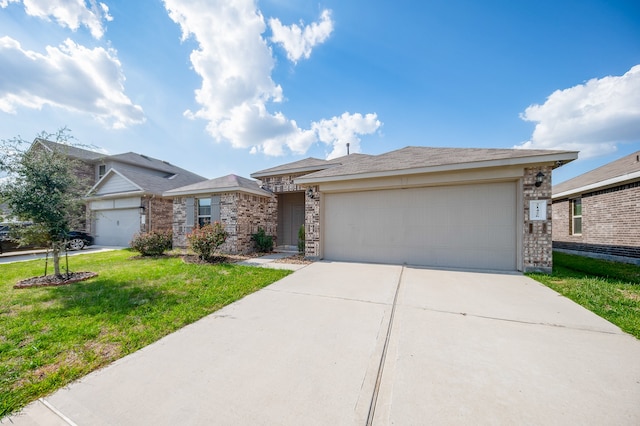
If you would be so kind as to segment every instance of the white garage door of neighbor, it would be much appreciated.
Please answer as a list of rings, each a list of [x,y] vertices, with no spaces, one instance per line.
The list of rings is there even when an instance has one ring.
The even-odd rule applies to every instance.
[[[106,210],[96,211],[95,243],[98,245],[117,246],[127,247],[135,234],[140,231],[140,219],[139,208],[131,209]]]
[[[336,260],[373,262],[431,266],[507,270],[516,270],[516,182],[511,182],[492,183],[326,194],[324,218],[324,259]]]

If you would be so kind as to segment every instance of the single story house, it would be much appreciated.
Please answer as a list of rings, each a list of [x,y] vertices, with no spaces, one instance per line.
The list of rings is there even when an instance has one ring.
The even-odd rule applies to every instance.
[[[80,229],[93,234],[97,245],[128,246],[134,235],[139,232],[172,230],[173,214],[172,199],[161,196],[164,191],[206,180],[205,178],[167,162],[144,155],[131,152],[114,155],[108,155],[79,147],[36,138],[29,149],[44,149],[60,153],[73,160],[76,174],[84,183],[87,191],[86,202],[87,208],[84,217],[77,220]]]
[[[380,155],[353,154],[332,160],[310,158],[255,172],[250,176],[260,181],[249,181],[254,192],[246,195],[238,184],[230,190],[203,191],[205,200],[212,194],[224,194],[236,194],[228,200],[230,211],[237,212],[238,216],[220,214],[221,222],[233,231],[233,221],[248,212],[232,205],[239,195],[254,197],[248,210],[257,209],[261,214],[253,219],[251,233],[260,225],[277,238],[277,246],[296,247],[298,228],[305,226],[305,257],[341,261],[377,262],[444,267],[476,268],[488,270],[551,271],[552,263],[551,173],[553,169],[577,158],[577,151],[407,147]],[[192,189],[180,188],[163,194],[174,197],[174,241],[185,243],[182,235],[197,221],[198,194]],[[249,251],[248,245],[237,245],[232,250]],[[184,190],[185,200],[175,199]]]
[[[552,206],[554,226],[553,231],[553,249],[570,253],[631,263],[640,264],[640,150],[552,187]]]
[[[193,230],[194,226],[202,226],[216,221],[222,223],[230,236],[220,250],[231,253],[245,253],[253,251],[253,243],[250,237],[257,232],[259,228],[263,228],[268,235],[274,235],[276,231],[275,223],[271,219],[276,213],[277,209],[276,198],[274,194],[260,187],[256,181],[231,174],[226,176],[205,181],[167,191],[162,195],[173,200],[173,247],[187,247],[187,235]]]

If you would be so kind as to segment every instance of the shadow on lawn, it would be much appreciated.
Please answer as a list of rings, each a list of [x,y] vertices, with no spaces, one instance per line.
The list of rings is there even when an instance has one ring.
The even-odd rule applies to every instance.
[[[148,286],[142,286],[107,278],[97,278],[97,279],[62,287],[55,287],[51,289],[51,298],[58,301],[57,309],[67,316],[74,311],[81,315],[126,314],[134,310],[146,309],[159,303],[166,307],[179,303],[176,295]]]

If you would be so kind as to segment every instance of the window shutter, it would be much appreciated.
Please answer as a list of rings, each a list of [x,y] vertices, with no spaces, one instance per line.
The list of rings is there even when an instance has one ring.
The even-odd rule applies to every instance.
[[[190,229],[188,229],[189,232],[194,225],[195,215],[195,200],[193,197],[189,197],[187,198],[186,199],[186,227]]]
[[[219,195],[213,195],[211,201],[211,221],[212,223],[217,221],[220,222],[221,220],[221,210],[220,206],[221,200],[221,196]]]

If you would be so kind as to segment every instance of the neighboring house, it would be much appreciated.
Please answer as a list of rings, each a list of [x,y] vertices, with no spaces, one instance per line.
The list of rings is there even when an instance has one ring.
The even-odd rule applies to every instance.
[[[173,198],[173,210],[174,214],[173,235],[175,247],[183,247],[187,245],[186,235],[192,231],[195,226],[202,226],[217,221],[222,223],[229,234],[229,238],[221,248],[224,252],[236,253],[244,253],[253,251],[254,244],[251,239],[252,234],[256,233],[262,227],[269,236],[276,232],[276,227],[271,219],[277,210],[276,199],[274,194],[261,188],[256,181],[230,174],[226,176],[197,183],[165,192],[163,196]]]
[[[640,264],[640,151],[631,154],[557,185],[553,186],[553,249],[589,256]]]
[[[117,155],[106,155],[92,151],[40,139],[36,139],[33,145],[61,151],[80,162],[78,173],[88,182],[86,231],[93,235],[97,245],[128,246],[135,233],[150,231],[171,231],[173,218],[172,199],[163,197],[162,193],[168,190],[206,180],[205,178],[164,161],[131,152]]]
[[[305,224],[305,255],[310,258],[344,261],[376,262],[445,267],[475,268],[488,270],[551,271],[552,263],[551,221],[551,173],[553,169],[578,157],[575,151],[407,147],[378,156],[355,154],[328,161],[310,158],[253,173],[251,177],[261,180],[254,186],[273,194],[273,198],[256,196],[254,207],[265,213],[257,221],[275,236],[279,247],[296,247],[299,226]],[[197,208],[187,209],[178,198],[174,198],[174,238],[184,242],[181,235],[191,223],[197,223]],[[233,228],[222,213],[219,218],[228,230]],[[235,246],[236,251],[249,251],[248,246]],[[197,194],[188,191],[184,193],[195,201]],[[244,213],[237,209],[238,218]]]

